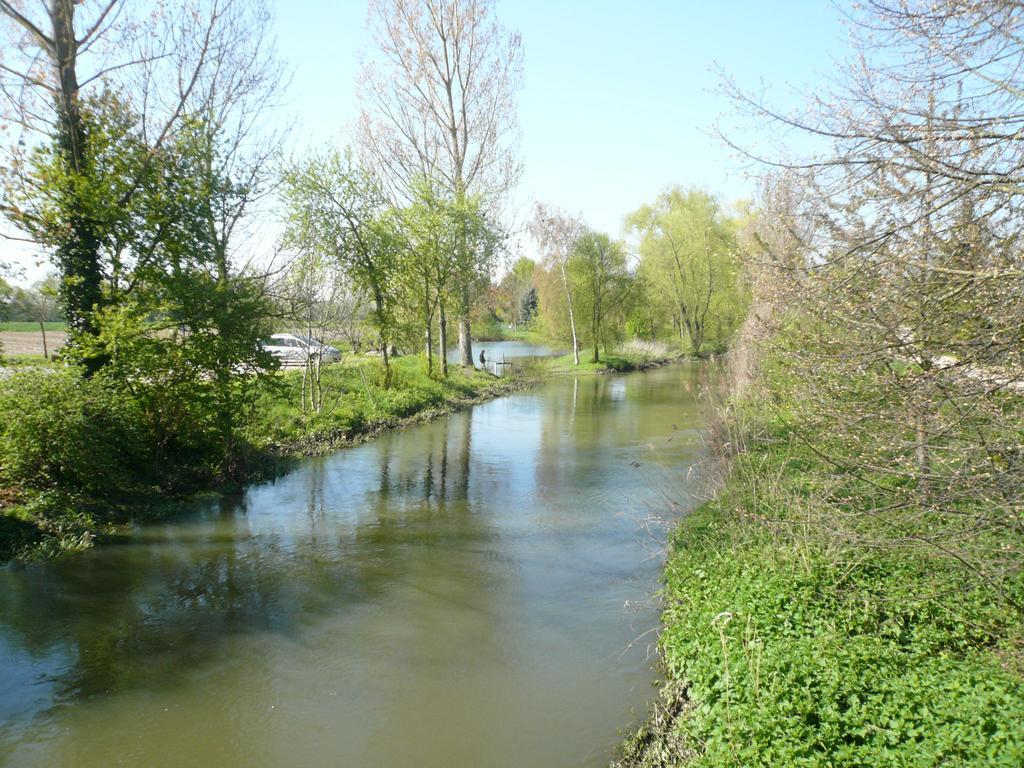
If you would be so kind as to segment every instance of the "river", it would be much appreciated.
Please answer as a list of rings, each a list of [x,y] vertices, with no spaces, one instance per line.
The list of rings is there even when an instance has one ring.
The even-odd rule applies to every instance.
[[[502,376],[514,373],[521,363],[534,358],[555,356],[564,352],[552,347],[525,342],[511,340],[491,341],[480,341],[474,340],[472,345],[473,363],[476,368],[482,368],[495,375]],[[448,348],[447,356],[449,363],[459,363],[460,355],[458,346]],[[484,356],[484,362],[479,361],[482,352]]]
[[[307,460],[282,478],[253,486],[236,498],[197,503],[165,523],[137,527],[122,541],[45,564],[0,569],[0,764],[11,766],[312,766],[452,768],[535,766],[546,768],[605,766],[625,727],[640,720],[654,692],[652,643],[659,610],[652,600],[663,562],[661,534],[643,522],[670,509],[669,496],[685,510],[689,468],[699,459],[697,389],[701,368],[682,365],[639,374],[563,379],[321,458]]]

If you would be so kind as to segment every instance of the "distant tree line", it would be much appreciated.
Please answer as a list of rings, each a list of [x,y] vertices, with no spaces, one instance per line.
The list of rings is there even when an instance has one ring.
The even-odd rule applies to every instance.
[[[5,321],[42,323],[61,322],[63,317],[58,297],[59,290],[56,278],[50,277],[29,287],[13,285],[0,277],[0,323]]]
[[[727,214],[712,194],[675,187],[661,194],[653,205],[643,206],[625,219],[626,231],[634,240],[633,245],[589,229],[581,219],[539,203],[529,226],[542,260],[530,273],[530,288],[536,294],[536,323],[547,336],[570,343],[576,354],[586,347],[593,362],[600,360],[601,352],[628,338],[669,341],[695,356],[725,350],[746,314],[750,297],[743,267],[741,235],[753,219],[749,213]],[[506,293],[514,286],[522,284],[526,269],[508,275]]]

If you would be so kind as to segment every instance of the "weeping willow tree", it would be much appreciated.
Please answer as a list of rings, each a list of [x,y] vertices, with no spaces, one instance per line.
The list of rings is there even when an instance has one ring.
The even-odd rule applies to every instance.
[[[736,222],[724,215],[717,200],[706,192],[675,187],[660,195],[653,204],[643,206],[628,217],[627,225],[639,238],[640,268],[648,290],[649,300],[659,307],[661,315],[670,319],[672,331],[689,344],[695,356],[723,347],[744,317],[748,301],[740,267],[736,237]]]

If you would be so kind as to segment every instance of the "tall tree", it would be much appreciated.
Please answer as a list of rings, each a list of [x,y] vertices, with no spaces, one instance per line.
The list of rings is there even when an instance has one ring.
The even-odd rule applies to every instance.
[[[372,174],[359,164],[350,152],[332,150],[321,156],[316,156],[293,167],[285,174],[285,194],[290,209],[284,243],[300,252],[319,253],[339,264],[357,289],[365,291],[373,305],[372,320],[378,332],[386,383],[390,385],[389,348],[394,322],[396,287],[396,271],[404,244],[390,216],[386,197]]]
[[[17,79],[23,92],[26,87],[34,97],[36,89],[45,91],[51,98],[50,138],[70,181],[85,173],[87,160],[85,124],[82,117],[79,77],[79,55],[95,43],[97,37],[107,28],[106,21],[119,4],[119,0],[111,0],[96,9],[86,21],[78,11],[79,4],[70,0],[52,0],[41,17],[33,20],[23,13],[20,4],[0,0],[0,13],[18,35],[9,35],[17,42],[12,50],[26,50],[27,57],[40,58],[49,64],[49,71],[44,74],[32,71],[27,60],[20,67],[4,64],[4,71]],[[67,321],[72,332],[93,332],[91,313],[102,301],[102,270],[98,253],[99,245],[95,222],[91,220],[88,206],[82,203],[69,207],[69,217],[64,223],[66,233],[55,249],[55,260],[63,276],[62,295]],[[26,103],[19,95],[8,107],[8,112],[22,119],[26,128],[34,121],[35,105]],[[18,219],[19,211],[8,206],[6,212]],[[6,90],[9,97],[13,90]]]
[[[573,302],[573,293],[566,269],[566,265],[571,255],[575,244],[585,231],[585,226],[579,217],[570,216],[564,212],[537,202],[534,207],[532,220],[529,227],[547,268],[557,270],[561,280],[565,295],[568,319],[570,327],[575,365],[579,365],[579,344]]]
[[[444,196],[429,179],[421,178],[413,202],[398,211],[397,215],[404,237],[403,259],[399,273],[409,304],[417,308],[424,335],[424,345],[429,374],[433,374],[434,340],[434,321],[438,314],[438,353],[442,375],[447,376],[447,296],[456,264],[450,208]]]
[[[522,54],[519,34],[506,32],[495,18],[494,0],[371,0],[370,11],[377,56],[368,62],[362,77],[361,143],[394,195],[409,197],[410,183],[426,176],[444,187],[457,201],[468,195],[480,195],[494,207],[517,180],[520,172],[517,144],[515,93],[521,78]],[[459,288],[459,346],[461,363],[473,365],[470,319],[474,283],[466,280]],[[468,253],[467,243],[458,247]]]
[[[600,346],[606,342],[608,333],[607,320],[612,314],[623,312],[635,286],[634,278],[628,267],[626,252],[622,244],[614,241],[602,233],[586,232],[575,243],[568,265],[570,280],[574,283],[581,308],[589,319],[589,332],[592,349],[592,362],[600,362]]]
[[[716,199],[706,192],[675,187],[661,194],[653,205],[643,206],[627,218],[627,225],[639,235],[641,262],[652,298],[667,308],[679,336],[688,338],[694,355],[701,355],[709,341],[721,345],[741,321],[746,309],[745,292],[742,281],[733,222],[724,216]]]
[[[144,9],[121,0],[91,2],[52,0],[35,14],[25,4],[0,0],[0,34],[10,55],[0,64],[7,76],[0,82],[5,117],[18,128],[13,141],[4,147],[3,195],[0,210],[32,241],[50,250],[61,277],[61,299],[73,339],[98,332],[93,314],[110,300],[109,287],[117,288],[118,239],[108,230],[117,210],[130,208],[133,198],[143,193],[159,156],[180,130],[202,128],[208,136],[207,190],[210,198],[219,197],[212,185],[230,183],[236,188],[209,205],[227,225],[211,230],[207,242],[220,245],[225,276],[228,257],[227,238],[246,206],[238,203],[254,196],[257,187],[237,162],[212,168],[213,157],[239,159],[239,148],[280,85],[272,52],[262,37],[266,28],[265,9],[259,0],[181,0],[176,4]],[[138,128],[134,137],[145,149],[132,166],[122,162],[115,173],[101,161],[90,127],[105,120],[90,121],[87,112],[103,101],[109,103],[114,93]],[[22,205],[41,185],[29,172],[33,152],[48,151],[59,182],[49,184],[44,194],[61,197],[61,220],[39,218],[33,205]],[[120,185],[112,207],[97,211],[95,200],[97,174]],[[88,370],[95,370],[103,360],[85,360]],[[234,210],[216,209],[230,199]],[[254,161],[249,168],[263,168],[266,164]]]

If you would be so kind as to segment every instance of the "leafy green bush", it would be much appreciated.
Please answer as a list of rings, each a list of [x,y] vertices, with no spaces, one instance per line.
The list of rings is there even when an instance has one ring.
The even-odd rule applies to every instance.
[[[660,641],[670,679],[683,682],[691,705],[677,718],[674,728],[694,755],[692,766],[1018,766],[1024,764],[1024,681],[1020,674],[1021,617],[1011,600],[1001,599],[982,583],[968,581],[950,560],[898,547],[870,549],[838,546],[795,526],[777,524],[808,514],[790,505],[817,487],[816,474],[828,470],[805,458],[772,466],[763,443],[735,459],[731,478],[715,500],[685,519],[676,531],[666,573],[666,628]],[[1008,587],[1018,595],[1024,586],[1019,579]],[[764,479],[776,472],[774,486]]]
[[[4,485],[39,491],[57,487],[68,493],[112,495],[138,485],[146,466],[145,430],[139,429],[140,415],[131,400],[123,397],[109,382],[101,378],[85,379],[73,368],[19,371],[0,384],[0,481]]]
[[[226,462],[245,463],[254,458],[245,440],[232,438],[234,427],[226,434],[222,417],[225,400],[217,398],[216,381],[189,376],[177,376],[165,366],[144,367],[131,377],[113,363],[103,372],[88,378],[75,366],[29,367],[0,381],[0,490],[27,510],[30,516],[51,528],[59,520],[70,522],[82,515],[89,519],[122,519],[158,494],[188,493],[233,476]],[[144,356],[134,355],[132,360],[145,362]]]

